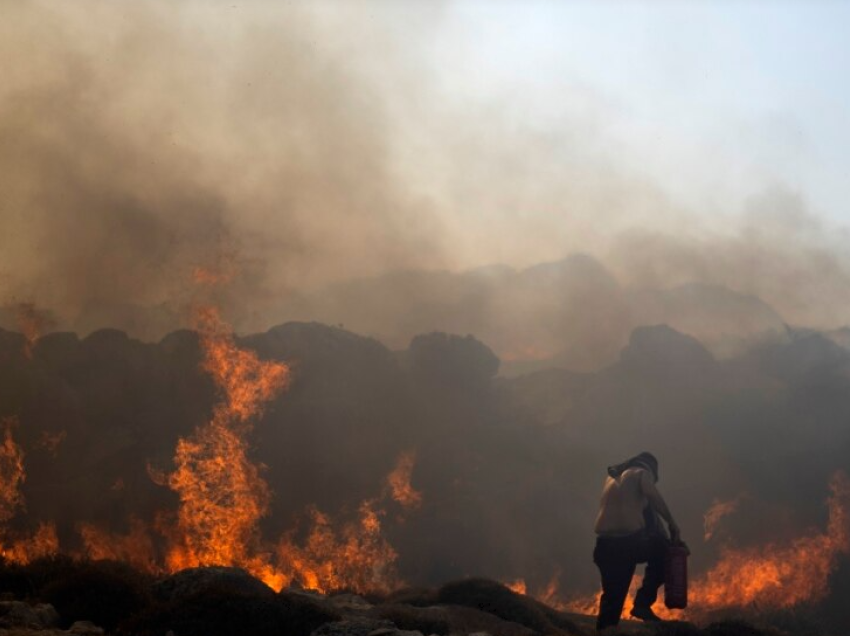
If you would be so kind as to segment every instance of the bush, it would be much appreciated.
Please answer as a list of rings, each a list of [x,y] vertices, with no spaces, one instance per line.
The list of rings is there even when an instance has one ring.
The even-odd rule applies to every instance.
[[[446,607],[451,633],[460,634],[471,634],[477,632],[485,632],[493,636],[534,636],[535,632],[530,628],[515,622],[504,620],[494,615],[470,607],[456,606]]]
[[[32,584],[26,572],[23,567],[0,559],[0,592],[18,599],[30,597],[34,592]]]
[[[119,632],[136,636],[160,636],[170,630],[182,636],[232,636],[236,634],[249,634],[253,636],[307,636],[324,623],[339,620],[339,614],[307,598],[294,594],[281,594],[272,597],[235,592],[231,589],[209,587],[192,596],[155,604],[142,614],[121,625]]]
[[[565,632],[576,634],[580,633],[578,627],[562,614],[529,597],[518,594],[496,582],[483,579],[468,579],[444,585],[438,592],[438,599],[440,603],[471,607],[494,615],[505,620],[521,624],[540,634],[555,634]]]
[[[445,608],[429,607],[417,607],[401,604],[391,604],[377,607],[373,613],[379,617],[393,622],[399,629],[411,631],[418,631],[424,634],[436,634],[440,636],[444,636],[452,632]]]
[[[383,598],[367,595],[367,600],[373,604],[384,603],[409,605],[419,607],[428,607],[438,604],[438,590],[431,588],[417,588],[405,588],[392,592]]]
[[[43,561],[34,565],[32,576],[37,585],[39,598],[55,607],[61,618],[60,626],[67,628],[75,621],[86,620],[111,631],[121,622],[146,608],[151,602],[149,590],[149,578],[123,563],[108,561],[77,561],[59,558],[48,561]]]

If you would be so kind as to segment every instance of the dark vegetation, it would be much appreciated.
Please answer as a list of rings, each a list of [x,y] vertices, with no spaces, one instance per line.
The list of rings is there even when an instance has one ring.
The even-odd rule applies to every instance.
[[[244,633],[253,636],[311,636],[355,636],[369,634],[377,628],[418,631],[427,636],[485,632],[493,636],[585,636],[593,633],[591,618],[565,614],[486,579],[469,579],[453,582],[435,590],[406,590],[382,598],[371,596],[372,607],[345,610],[336,605],[333,597],[285,590],[277,594],[244,572],[234,568],[199,568],[156,579],[138,572],[125,564],[108,561],[87,561],[60,557],[35,561],[24,567],[0,563],[0,585],[5,598],[52,603],[61,616],[60,627],[66,628],[76,621],[91,621],[117,636],[162,636],[171,630],[178,636],[231,636]],[[699,628],[687,623],[666,623],[652,627],[646,634],[658,636],[780,636],[780,632],[759,628],[742,621],[723,621]],[[826,632],[801,629],[808,623],[800,622],[797,630],[782,633],[820,636]],[[621,633],[635,634],[633,624]]]
[[[320,626],[340,619],[339,615],[331,609],[306,598],[292,594],[281,594],[271,597],[264,595],[258,596],[213,586],[189,596],[175,601],[154,604],[141,613],[130,618],[121,626],[120,632],[137,636],[159,636],[171,630],[182,636],[226,636],[243,633],[255,636],[278,636],[282,633],[293,636],[307,636]]]
[[[482,579],[468,579],[443,586],[438,593],[438,600],[441,604],[471,607],[494,615],[504,620],[525,625],[540,634],[577,633],[576,625],[560,613],[529,597],[518,594],[495,582]]]
[[[692,572],[699,573],[714,563],[724,543],[747,546],[791,539],[807,528],[825,528],[827,482],[834,470],[850,468],[850,351],[823,334],[792,329],[737,356],[718,361],[696,339],[664,326],[637,328],[615,364],[593,374],[553,369],[515,378],[497,377],[498,361],[484,344],[468,336],[429,334],[416,338],[407,351],[393,352],[375,340],[316,323],[289,323],[239,340],[262,357],[290,361],[295,369],[291,389],[270,404],[251,434],[253,459],[267,467],[262,473],[274,494],[270,514],[262,520],[262,535],[271,541],[297,526],[311,504],[340,521],[350,520],[359,502],[380,493],[400,451],[416,450],[412,485],[424,494],[422,507],[408,512],[389,504],[383,532],[399,554],[400,578],[432,590],[400,593],[387,600],[398,606],[429,606],[450,601],[435,595],[456,593],[434,587],[472,573],[498,580],[525,578],[531,591],[543,590],[554,576],[564,595],[592,592],[599,582],[591,559],[593,518],[604,467],[640,450],[652,450],[661,460],[661,489],[672,505],[693,551]],[[169,472],[177,441],[210,417],[216,389],[201,368],[196,334],[176,331],[157,343],[141,343],[116,330],[101,330],[86,337],[57,333],[39,339],[27,359],[21,335],[0,330],[0,418],[15,417],[14,437],[24,450],[27,478],[22,488],[26,504],[8,526],[9,537],[42,521],[55,521],[63,547],[80,552],[78,525],[82,520],[122,534],[133,516],[152,526],[158,512],[177,509],[175,493],[153,482],[147,467]],[[821,617],[827,629],[841,634],[850,624],[845,602],[850,586],[846,559],[834,574]],[[723,520],[712,542],[701,543],[703,514],[716,498],[728,499],[746,491],[748,503]],[[23,596],[39,593],[48,585],[32,574],[4,568],[3,587]],[[533,629],[568,629],[542,610],[526,607]],[[78,602],[58,584],[52,593],[69,607]],[[131,589],[124,589],[125,604],[137,603]],[[481,612],[480,606],[452,601],[455,606]]]

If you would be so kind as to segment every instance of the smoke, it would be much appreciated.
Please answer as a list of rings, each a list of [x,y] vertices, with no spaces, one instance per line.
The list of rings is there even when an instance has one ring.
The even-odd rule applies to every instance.
[[[181,323],[191,273],[194,267],[216,267],[223,258],[238,262],[233,309],[250,299],[261,312],[263,298],[347,272],[371,273],[386,265],[418,266],[441,259],[433,226],[417,202],[409,200],[392,174],[387,137],[390,132],[386,105],[349,56],[342,28],[304,8],[273,9],[257,3],[241,11],[231,6],[152,3],[123,7],[93,3],[64,8],[48,3],[25,3],[2,7],[4,85],[0,113],[0,169],[4,175],[1,280],[6,301],[31,301],[58,311],[68,326],[87,331],[106,324],[124,327],[146,337]]]
[[[233,270],[232,285],[217,298],[239,330],[260,330],[292,318],[319,318],[350,325],[401,345],[423,329],[416,313],[425,304],[429,316],[448,308],[453,320],[428,326],[475,333],[507,307],[526,306],[522,318],[558,322],[541,337],[514,333],[494,346],[506,359],[547,359],[588,340],[593,347],[573,355],[577,367],[596,367],[622,347],[634,321],[595,321],[592,326],[561,308],[551,286],[517,286],[495,277],[483,307],[467,280],[469,269],[496,262],[519,270],[581,251],[600,263],[604,280],[583,286],[580,299],[606,314],[628,305],[630,313],[669,319],[666,313],[611,296],[612,284],[626,290],[661,290],[697,282],[764,299],[785,321],[825,328],[846,324],[850,287],[847,259],[838,248],[842,236],[807,212],[803,195],[780,187],[712,217],[677,203],[660,184],[619,160],[615,130],[627,115],[603,93],[580,81],[561,80],[550,116],[534,119],[512,91],[488,92],[457,85],[462,51],[438,50],[452,5],[374,4],[365,12],[330,3],[276,7],[265,4],[139,3],[127,8],[92,1],[70,7],[30,1],[2,7],[1,49],[4,77],[0,105],[0,169],[3,173],[0,296],[8,307],[28,302],[55,312],[57,327],[85,332],[113,325],[150,340],[188,322],[186,307],[193,294],[190,274],[197,268]],[[365,319],[357,294],[333,294],[339,285],[412,271],[444,273],[429,278],[428,295],[415,305],[401,303],[398,295],[417,291],[381,283],[370,287],[371,310],[382,319]],[[575,306],[568,286],[559,302]]]

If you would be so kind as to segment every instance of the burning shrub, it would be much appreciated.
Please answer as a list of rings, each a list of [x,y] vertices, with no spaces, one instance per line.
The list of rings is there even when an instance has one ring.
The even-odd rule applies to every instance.
[[[136,636],[158,636],[171,630],[182,636],[232,636],[236,634],[249,634],[253,636],[278,636],[284,632],[289,636],[308,636],[320,625],[341,619],[337,613],[305,597],[294,594],[282,594],[270,597],[265,594],[255,595],[223,588],[209,587],[193,595],[154,605],[145,612],[122,625],[120,633]]]
[[[88,620],[108,630],[112,630],[122,621],[146,608],[151,602],[148,578],[124,563],[108,561],[80,561],[56,558],[32,564],[34,578],[41,583],[38,587],[38,596],[55,607],[61,617],[61,625],[66,628],[76,621]]]
[[[558,612],[529,597],[515,593],[500,583],[483,579],[470,579],[443,585],[438,594],[439,603],[475,608],[494,615],[502,619],[526,626],[538,633],[555,634],[566,632],[576,634],[581,632],[574,623]]]

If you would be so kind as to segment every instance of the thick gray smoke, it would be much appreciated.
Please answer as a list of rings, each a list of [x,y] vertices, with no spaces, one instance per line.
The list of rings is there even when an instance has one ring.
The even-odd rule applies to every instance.
[[[3,177],[2,293],[7,303],[30,302],[53,309],[64,319],[61,325],[87,331],[102,325],[118,325],[146,337],[158,337],[181,322],[194,268],[235,271],[229,307],[242,325],[265,324],[272,318],[262,310],[271,297],[347,272],[371,273],[385,266],[420,266],[439,262],[438,242],[420,205],[408,200],[390,165],[386,103],[346,54],[340,27],[325,26],[301,8],[274,11],[260,3],[222,15],[233,7],[146,3],[129,7],[91,3],[70,7],[24,2],[2,7],[2,56],[5,76],[0,112],[0,167]]]
[[[699,337],[721,356],[788,323],[833,329],[850,322],[850,274],[839,244],[847,236],[821,224],[807,211],[803,195],[778,187],[711,221],[667,197],[665,187],[619,165],[604,122],[619,117],[591,87],[564,82],[559,119],[531,121],[515,98],[493,100],[450,94],[443,79],[453,52],[433,50],[445,16],[443,5],[373,3],[367,12],[336,3],[273,7],[266,3],[146,3],[129,6],[25,2],[0,7],[0,51],[4,81],[0,93],[0,169],[3,175],[0,246],[0,303],[8,306],[2,325],[13,328],[21,302],[52,312],[54,326],[83,332],[110,325],[151,340],[186,322],[185,308],[195,294],[192,272],[201,267],[232,278],[218,300],[240,331],[256,331],[295,318],[341,323],[402,348],[414,334],[436,328],[480,335],[508,362],[556,361],[574,368],[595,368],[614,359],[634,325],[665,321]]]

